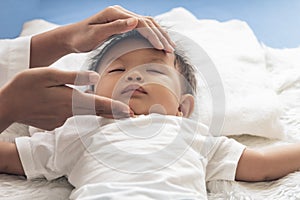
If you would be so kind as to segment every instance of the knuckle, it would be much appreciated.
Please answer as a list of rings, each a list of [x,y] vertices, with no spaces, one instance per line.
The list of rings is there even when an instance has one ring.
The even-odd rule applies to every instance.
[[[33,74],[33,70],[26,70],[22,72],[17,74],[13,79],[13,84],[16,84],[21,86],[22,84],[23,86],[28,84],[32,85],[32,83],[36,83],[37,79],[41,78],[40,77],[36,75],[35,74],[34,72]]]
[[[146,19],[150,21],[154,21],[153,17],[149,16],[145,16],[145,20]]]
[[[55,74],[56,70],[55,69],[49,68],[47,69],[47,73],[44,73],[48,75],[46,76],[51,76],[51,77],[55,76],[56,72]]]
[[[146,20],[148,25],[152,27],[156,27],[156,24],[151,20],[148,19]]]
[[[112,7],[116,8],[114,9],[118,9],[123,8],[119,5],[113,5]]]
[[[56,70],[52,68],[41,68],[39,69],[34,69],[30,72],[29,72],[24,76],[31,76],[31,78],[35,78],[43,80],[44,79],[49,80],[47,79],[52,79],[54,78],[56,74]]]
[[[14,81],[12,82],[19,82],[23,80],[27,77],[28,77],[28,72],[26,71],[19,73],[14,77]]]
[[[58,71],[56,69],[52,69],[50,67],[47,71],[47,73],[43,74],[45,75],[40,78],[43,78],[50,82],[55,84],[59,83],[58,76],[57,78],[58,74]]]
[[[48,131],[50,131],[56,128],[57,126],[57,124],[56,119],[51,119],[51,121],[50,119],[48,123],[45,123],[47,124],[43,127],[42,128]]]
[[[105,11],[108,11],[106,12],[111,13],[115,11],[115,7],[114,6],[110,6],[106,8]]]
[[[140,21],[145,21],[146,19],[146,18],[142,16],[138,16],[137,19]]]
[[[61,120],[56,123],[56,127],[58,127],[62,126],[65,122],[66,119],[62,119],[64,120]]]
[[[59,117],[57,117],[54,123],[56,127],[62,126],[65,122],[67,119],[67,118],[71,117],[67,115],[62,115]]]
[[[112,6],[107,7],[107,11],[112,12],[116,11],[120,9],[120,6],[116,5],[112,5]]]
[[[154,21],[153,17],[149,16],[146,16],[145,18],[145,22],[146,20],[148,24],[149,23],[155,24],[155,19]]]
[[[116,20],[115,22],[115,26],[117,26],[118,27],[126,24],[126,21],[124,20]]]
[[[28,69],[30,70],[26,70],[22,72],[17,74],[15,77],[16,78],[22,78],[20,79],[27,77],[32,77],[34,73],[33,74],[34,70]]]

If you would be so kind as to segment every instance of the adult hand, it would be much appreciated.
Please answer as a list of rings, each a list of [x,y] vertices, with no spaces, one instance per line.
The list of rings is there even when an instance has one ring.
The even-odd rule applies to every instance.
[[[30,67],[39,67],[49,65],[61,57],[70,53],[91,51],[100,45],[111,36],[115,34],[119,34],[137,28],[140,33],[152,43],[155,48],[172,52],[175,45],[165,31],[150,17],[141,16],[131,12],[119,6],[110,6],[102,11],[82,21],[72,24],[64,26],[58,28],[32,37],[31,44],[31,50]]]
[[[72,72],[62,71],[50,68],[37,68],[27,70],[20,73],[0,90],[0,132],[9,126],[12,122],[18,122],[30,125],[47,130],[51,130],[63,124],[67,118],[71,117],[74,114],[78,115],[83,114],[94,114],[106,117],[115,118],[129,117],[133,113],[128,106],[123,103],[107,98],[81,92],[65,85],[66,84],[84,85],[93,84],[97,81],[99,75],[94,72]]]
[[[64,27],[65,29],[69,29],[70,33],[66,39],[69,43],[70,48],[75,52],[85,52],[90,51],[94,49],[101,44],[108,38],[113,35],[129,31],[135,28],[137,28],[143,36],[149,40],[155,48],[160,49],[164,49],[169,52],[172,52],[174,44],[166,32],[157,24],[153,18],[149,17],[142,16],[129,11],[121,7],[122,6],[111,6],[98,13],[95,15],[80,22]]]

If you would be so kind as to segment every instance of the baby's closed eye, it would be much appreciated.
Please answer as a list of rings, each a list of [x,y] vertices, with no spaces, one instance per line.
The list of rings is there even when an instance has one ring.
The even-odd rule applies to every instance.
[[[152,69],[148,69],[145,71],[152,73],[165,74],[162,70]]]
[[[109,73],[119,72],[123,72],[126,70],[123,68],[115,68],[117,69],[112,69],[107,72]]]

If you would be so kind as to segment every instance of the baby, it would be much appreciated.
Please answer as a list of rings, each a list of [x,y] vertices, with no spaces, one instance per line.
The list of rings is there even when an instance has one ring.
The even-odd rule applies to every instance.
[[[18,137],[15,144],[2,142],[0,146],[0,169],[2,173],[8,173],[24,175],[29,179],[44,177],[51,180],[65,175],[71,184],[75,187],[69,199],[135,199],[139,200],[158,199],[207,199],[206,182],[213,180],[226,180],[259,181],[274,180],[297,170],[300,166],[300,145],[295,144],[276,148],[260,152],[249,149],[234,140],[223,137],[212,137],[205,126],[188,119],[193,110],[194,104],[194,95],[196,91],[196,82],[193,68],[180,52],[168,53],[153,48],[149,42],[135,31],[113,37],[100,51],[95,53],[90,68],[100,73],[101,77],[95,88],[92,88],[96,94],[118,100],[128,104],[134,113],[135,117],[123,119],[108,119],[95,116],[78,116],[70,118],[63,126],[50,132],[35,133],[32,137]]]

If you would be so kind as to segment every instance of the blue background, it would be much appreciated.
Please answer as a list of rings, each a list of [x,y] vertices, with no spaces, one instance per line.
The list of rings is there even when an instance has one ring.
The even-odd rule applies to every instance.
[[[12,38],[17,37],[21,30],[24,22],[32,19],[41,18],[59,24],[64,24],[78,21],[94,14],[108,6],[118,4],[130,10],[143,15],[150,15],[154,16],[166,12],[175,7],[185,7],[200,19],[216,19],[220,21],[224,21],[232,19],[240,19],[246,21],[253,30],[259,40],[268,46],[276,48],[295,47],[300,46],[300,0],[148,0],[56,0],[0,0],[0,38]]]

